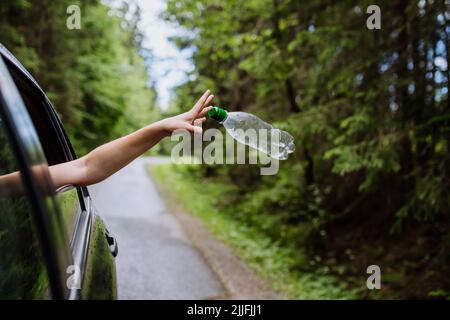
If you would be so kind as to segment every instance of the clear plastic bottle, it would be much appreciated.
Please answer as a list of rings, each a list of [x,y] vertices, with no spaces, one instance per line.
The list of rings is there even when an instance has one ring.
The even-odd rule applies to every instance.
[[[286,160],[289,154],[295,151],[294,139],[289,133],[275,128],[254,115],[244,112],[229,112],[219,107],[214,107],[209,111],[207,116],[223,124],[228,133],[236,140],[241,143],[263,152],[276,159],[282,160]]]

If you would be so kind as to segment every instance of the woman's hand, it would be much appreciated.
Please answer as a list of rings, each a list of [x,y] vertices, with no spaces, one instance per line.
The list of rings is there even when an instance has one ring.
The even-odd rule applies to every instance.
[[[166,135],[170,135],[176,130],[187,130],[194,133],[201,133],[202,129],[199,125],[206,121],[205,115],[210,111],[212,107],[208,106],[212,101],[215,96],[210,94],[210,90],[207,90],[197,102],[191,110],[176,116],[165,119],[160,121],[160,124]]]

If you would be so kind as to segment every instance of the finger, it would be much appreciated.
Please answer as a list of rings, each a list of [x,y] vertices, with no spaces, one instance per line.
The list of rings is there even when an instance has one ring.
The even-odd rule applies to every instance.
[[[206,121],[207,119],[208,118],[204,117],[202,118],[201,118],[194,120],[194,126],[196,126],[200,125]]]
[[[198,117],[200,113],[201,113],[205,106],[207,106],[211,103],[215,96],[213,95],[209,95],[205,102],[204,103],[198,111],[195,111],[195,117]]]
[[[205,102],[210,94],[210,90],[208,89],[197,102],[191,110],[197,113],[202,109]]]
[[[210,106],[205,108],[198,114],[198,117],[203,117],[214,107]]]
[[[203,108],[209,105],[215,97],[214,95],[210,95],[207,99],[203,105]]]

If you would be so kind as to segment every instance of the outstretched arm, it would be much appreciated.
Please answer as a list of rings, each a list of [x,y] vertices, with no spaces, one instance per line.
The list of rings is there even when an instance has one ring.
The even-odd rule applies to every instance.
[[[210,109],[209,105],[214,97],[208,89],[197,102],[191,110],[185,113],[153,123],[135,132],[100,146],[81,158],[49,167],[50,173],[56,188],[70,184],[84,186],[97,183],[107,178],[125,166],[151,148],[163,138],[169,135],[174,131],[178,129],[185,129],[192,132],[201,132],[202,128],[197,125],[207,120],[204,117]]]

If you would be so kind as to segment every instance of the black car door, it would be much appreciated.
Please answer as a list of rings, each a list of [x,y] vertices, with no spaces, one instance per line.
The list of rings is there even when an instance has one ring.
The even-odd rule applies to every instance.
[[[70,254],[65,248],[68,242],[62,230],[62,223],[53,194],[52,186],[45,157],[28,113],[14,83],[2,58],[0,58],[0,104],[3,142],[1,146],[2,150],[2,170],[0,180],[0,184],[2,191],[2,212],[1,219],[3,236],[0,240],[0,246],[6,247],[12,245],[11,251],[15,249],[24,253],[17,256],[16,252],[3,250],[2,267],[12,270],[9,274],[1,274],[0,294],[10,299],[25,298],[47,298],[64,299],[69,293],[68,289],[63,285],[66,275],[65,271],[68,266],[73,264]],[[36,290],[39,294],[28,296],[22,289],[13,294],[8,293],[8,283],[16,283],[20,286],[25,283],[31,283],[23,289],[30,287],[32,283],[41,283]],[[27,254],[37,257],[29,262],[24,258]],[[19,218],[23,221],[9,222]],[[45,266],[45,271],[40,267]],[[8,240],[5,240],[5,233]]]
[[[108,235],[101,219],[95,214],[92,203],[86,188],[68,185],[55,190],[49,191],[44,202],[52,203],[52,211],[40,211],[38,215],[53,219],[54,230],[52,236],[48,240],[53,243],[50,249],[52,256],[57,257],[61,255],[67,257],[57,262],[58,274],[62,274],[58,280],[63,296],[70,299],[91,298],[111,299],[116,297],[115,272],[115,266],[108,243],[112,238]],[[13,61],[6,59],[6,65],[12,77],[20,97],[15,97],[19,102],[21,109],[25,109],[24,114],[28,113],[27,123],[18,128],[18,132],[22,132],[26,129],[32,132],[35,147],[40,153],[39,162],[46,172],[46,178],[49,179],[48,166],[72,160],[76,157],[59,120],[49,100],[31,77]],[[19,143],[30,145],[22,137],[18,137]],[[44,228],[43,233],[49,234],[49,230]],[[12,120],[23,121],[16,118],[15,113]],[[6,110],[11,109],[6,102]],[[51,181],[47,181],[51,188]]]

